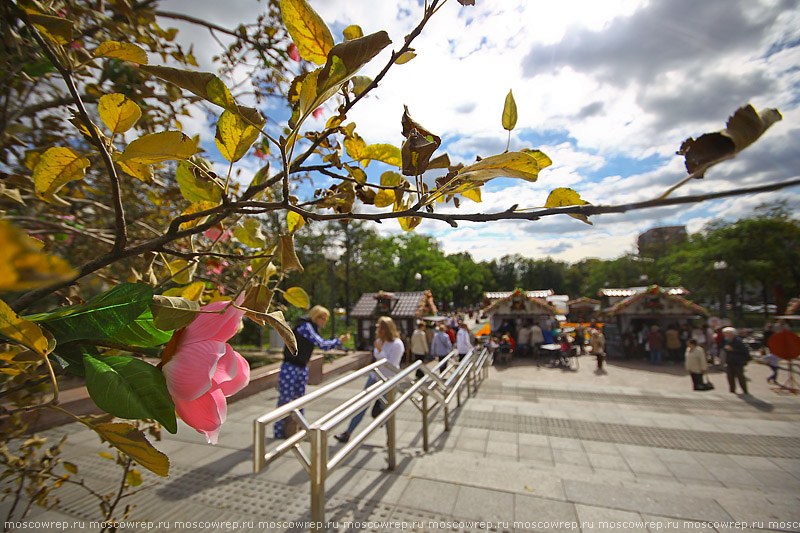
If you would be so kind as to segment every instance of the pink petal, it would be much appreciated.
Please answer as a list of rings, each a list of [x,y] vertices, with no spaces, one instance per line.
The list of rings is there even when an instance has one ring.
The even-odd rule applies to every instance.
[[[323,114],[324,113],[324,109],[321,107],[320,107],[316,109],[312,114],[315,119],[319,119]]]
[[[222,390],[225,396],[230,396],[240,391],[249,383],[250,375],[250,370],[249,365],[245,358],[233,349],[230,345],[226,345],[227,349],[225,354],[220,360],[213,378],[214,383]]]
[[[178,400],[191,401],[196,399],[210,390],[212,386],[212,377],[214,376],[219,359],[225,354],[227,344],[213,340],[206,340],[198,342],[190,343],[181,342],[174,355],[162,368],[167,384],[168,390],[174,401]]]
[[[206,435],[207,441],[211,444],[216,444],[218,433],[221,425],[226,420],[227,406],[223,392],[218,389],[214,389],[192,401],[175,400],[177,415],[188,425]]]
[[[300,62],[300,56],[297,48],[295,44],[293,43],[289,46],[288,50],[288,54],[291,59],[296,62]]]
[[[202,313],[187,327],[182,340],[183,344],[188,344],[204,340],[215,340],[224,343],[228,341],[239,329],[245,311],[236,308],[231,305],[224,314]],[[230,302],[224,301],[214,302],[202,308],[201,311],[219,311],[230,305]]]

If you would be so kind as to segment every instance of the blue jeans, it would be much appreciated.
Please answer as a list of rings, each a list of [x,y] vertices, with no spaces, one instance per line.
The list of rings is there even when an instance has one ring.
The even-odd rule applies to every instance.
[[[351,420],[345,433],[351,434],[362,420],[365,414],[367,409],[363,409],[354,416]],[[371,371],[365,385],[364,389],[368,388],[378,381],[378,379]]]
[[[652,350],[651,348],[650,353],[650,363],[659,365],[663,362],[662,361],[663,350]]]

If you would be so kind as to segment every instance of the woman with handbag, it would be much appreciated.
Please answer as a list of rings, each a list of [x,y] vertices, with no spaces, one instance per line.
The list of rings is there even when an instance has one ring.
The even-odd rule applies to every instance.
[[[708,367],[705,350],[699,344],[695,338],[689,339],[685,357],[685,368],[690,374],[692,381],[694,390],[709,390],[713,388],[704,382],[704,374],[706,374]]]
[[[376,338],[373,351],[375,360],[387,359],[390,364],[399,368],[405,349],[404,344],[400,338],[396,326],[391,317],[383,316],[378,319],[376,326]],[[366,408],[354,416],[345,432],[335,435],[334,438],[340,442],[345,443],[349,440],[350,436],[365,415]],[[367,389],[380,379],[371,371],[364,388]],[[376,404],[373,408],[372,412],[374,417],[383,409]],[[384,366],[381,370],[383,374],[393,375],[393,371]]]

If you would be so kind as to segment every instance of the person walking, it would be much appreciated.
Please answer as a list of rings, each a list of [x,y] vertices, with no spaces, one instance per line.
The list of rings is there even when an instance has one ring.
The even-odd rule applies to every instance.
[[[304,395],[308,378],[308,363],[315,346],[325,351],[340,347],[351,338],[348,332],[336,339],[325,340],[320,336],[319,330],[325,326],[330,316],[329,310],[323,306],[317,305],[310,309],[307,315],[298,319],[293,330],[297,344],[297,351],[293,355],[287,346],[284,347],[283,356],[284,360],[280,368],[278,383],[279,396],[278,401],[278,407],[298,398]],[[290,419],[287,417],[275,423],[273,427],[275,438],[281,439],[286,437],[284,430],[285,422]]]
[[[680,332],[675,324],[671,324],[665,332],[665,341],[668,357],[667,355],[667,360],[671,362],[679,362],[681,357],[681,343]]]
[[[704,376],[707,372],[708,366],[705,350],[699,345],[696,338],[689,339],[685,357],[685,368],[690,374],[693,385],[693,390],[709,390],[710,388],[704,382]]]
[[[424,321],[417,321],[417,329],[412,333],[410,341],[411,362],[419,360],[423,361],[423,363],[427,360],[429,353],[429,346],[426,334],[426,326]],[[422,370],[418,369],[415,374],[418,380],[424,375]]]
[[[540,347],[544,342],[544,337],[542,328],[540,327],[538,323],[534,323],[531,328],[530,333],[530,342],[533,349],[534,356],[538,358],[540,351]]]
[[[739,336],[737,330],[732,327],[725,327],[722,331],[722,346],[725,356],[726,371],[728,379],[730,392],[735,394],[737,379],[744,394],[748,394],[748,390],[746,380],[744,373],[744,368],[751,358],[747,347]]]
[[[459,361],[473,348],[470,338],[470,334],[466,322],[461,322],[456,336],[456,345],[458,353]]]
[[[385,359],[392,365],[399,368],[405,349],[394,322],[391,317],[383,316],[378,319],[376,326],[376,339],[374,343],[373,357],[377,361]],[[346,443],[366,412],[365,408],[353,417],[345,432],[334,435],[335,439],[342,443]],[[366,390],[380,379],[374,372],[370,372],[364,388]],[[387,376],[394,375],[393,371],[384,365],[380,371]]]
[[[436,328],[437,330],[434,334],[430,347],[430,353],[432,357],[436,357],[440,361],[449,354],[453,347],[452,343],[446,332],[447,327],[443,324],[441,324]]]
[[[597,327],[593,327],[590,332],[589,344],[593,355],[596,356],[598,370],[603,370],[604,360],[606,356],[605,351],[605,337],[601,330]]]
[[[662,362],[664,343],[664,336],[660,333],[658,325],[653,325],[650,331],[647,335],[647,342],[650,353],[650,363],[656,365],[660,365]]]

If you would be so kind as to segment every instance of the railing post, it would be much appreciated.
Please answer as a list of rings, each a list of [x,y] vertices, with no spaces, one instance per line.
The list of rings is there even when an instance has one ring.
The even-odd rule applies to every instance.
[[[387,438],[388,470],[394,470],[396,466],[396,424],[395,422],[396,416],[393,412],[388,419],[386,424],[387,430]],[[395,399],[395,392],[393,388],[387,392],[387,405],[391,405]]]
[[[423,444],[423,448],[426,453],[429,451],[429,436],[428,413],[428,395],[423,392],[422,399],[422,420]]]
[[[264,468],[265,452],[265,425],[260,423],[257,419],[254,422],[254,474],[259,472]]]
[[[445,431],[449,431],[450,429],[449,416],[449,411],[447,402],[445,400],[444,404],[444,408],[443,411],[444,419]]]
[[[311,482],[310,486],[311,498],[311,527],[312,531],[325,531],[325,484],[327,473],[328,450],[327,441],[327,433],[321,429],[315,428],[310,429],[311,459],[310,472]]]

